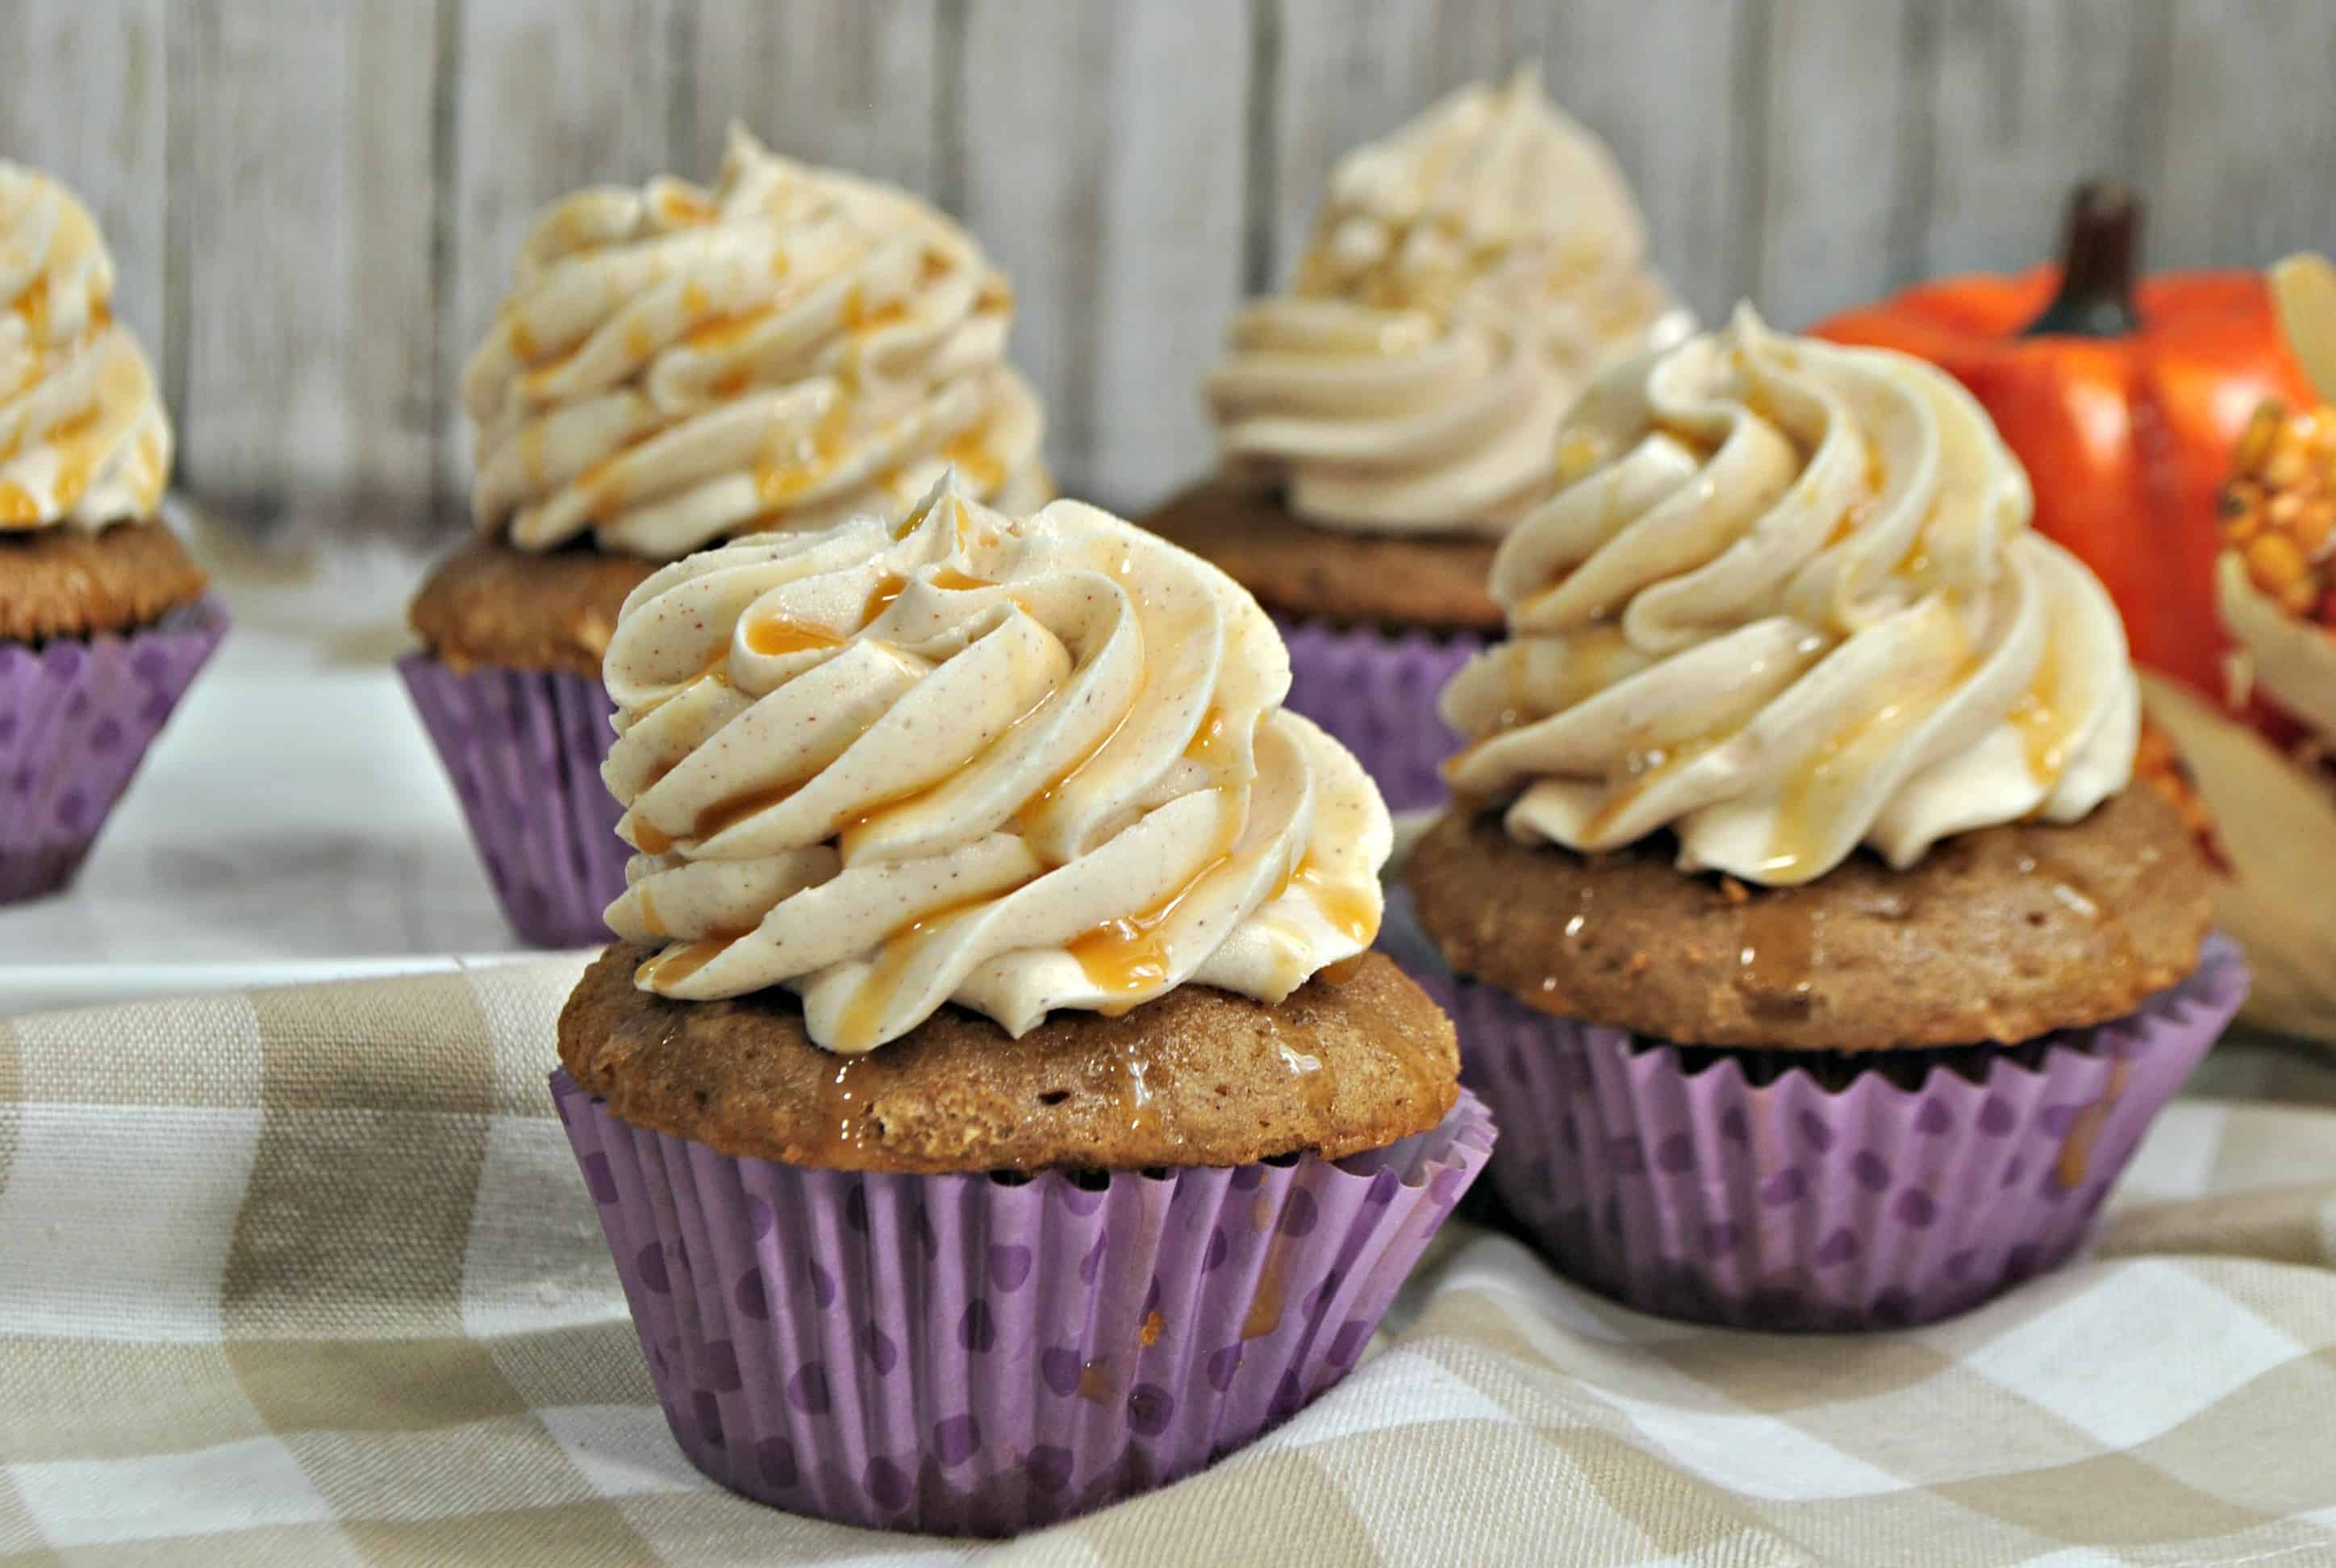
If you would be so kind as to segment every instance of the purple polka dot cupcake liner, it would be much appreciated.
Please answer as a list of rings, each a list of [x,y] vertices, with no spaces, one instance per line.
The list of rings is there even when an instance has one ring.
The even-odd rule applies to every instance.
[[[2234,945],[2214,936],[2193,975],[2121,1020],[2050,1037],[2040,1052],[1991,1059],[1979,1082],[1937,1066],[1913,1089],[1870,1071],[1831,1091],[1797,1068],[1755,1086],[1729,1056],[1690,1072],[1675,1047],[1538,1013],[1498,989],[1446,977],[1429,986],[1458,1022],[1465,1076],[1505,1129],[1489,1168],[1489,1187],[1563,1273],[1648,1313],[1753,1329],[1833,1331],[1903,1327],[1961,1313],[2069,1256],[2154,1118],[2193,1070],[2244,1000],[2249,976]]]
[[[1284,706],[1311,719],[1352,752],[1373,777],[1391,808],[1399,811],[1435,806],[1446,795],[1440,765],[1461,747],[1461,738],[1445,724],[1436,707],[1439,692],[1469,657],[1486,646],[1482,638],[1466,632],[1435,636],[1416,631],[1395,635],[1370,628],[1341,628],[1319,620],[1294,620],[1275,617],[1291,659],[1292,684]]]
[[[602,912],[626,889],[625,867],[631,851],[615,832],[620,810],[599,772],[613,743],[613,705],[599,681],[569,672],[482,667],[462,674],[427,654],[402,657],[398,670],[451,779],[470,831],[507,919],[528,943],[549,948],[589,947],[611,940]]]
[[[779,1508],[870,1528],[999,1536],[1045,1525],[1178,1479],[1285,1420],[1352,1368],[1405,1276],[1483,1166],[1495,1135],[1484,1107],[1468,1094],[1433,1131],[1335,1164],[1310,1156],[1236,1167],[1023,1177],[841,1173],[735,1157],[621,1122],[563,1073],[553,1074],[552,1093],[599,1214],[670,1430],[692,1463],[724,1485]]]
[[[110,813],[192,681],[227,633],[228,616],[208,598],[172,610],[153,625],[126,633],[51,639],[38,644],[0,643],[0,903],[22,901],[58,891],[68,884],[91,850]]]

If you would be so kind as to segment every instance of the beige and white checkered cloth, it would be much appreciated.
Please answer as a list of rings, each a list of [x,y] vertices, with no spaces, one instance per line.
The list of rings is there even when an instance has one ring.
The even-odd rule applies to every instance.
[[[553,1018],[579,965],[559,959],[477,972],[55,1015],[0,1028],[0,1563],[277,1564],[955,1562],[987,1553],[1006,1563],[2326,1563],[2336,1549],[2336,1111],[2182,1101],[2158,1125],[2093,1256],[1961,1321],[1892,1337],[1788,1339],[1690,1329],[1638,1317],[1562,1284],[1511,1241],[1455,1226],[1396,1309],[1390,1345],[1289,1426],[1187,1483],[1046,1534],[993,1547],[871,1535],[770,1511],[710,1486],[667,1438],[597,1224],[545,1091]]]

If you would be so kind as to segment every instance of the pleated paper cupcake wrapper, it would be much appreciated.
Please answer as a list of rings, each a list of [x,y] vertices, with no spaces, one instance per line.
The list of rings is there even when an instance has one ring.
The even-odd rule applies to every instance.
[[[0,903],[54,893],[69,883],[176,706],[226,633],[229,618],[216,602],[206,599],[170,611],[150,628],[39,644],[0,643]]]
[[[1447,979],[1434,988],[1456,1016],[1467,1081],[1504,1128],[1488,1184],[1564,1273],[1649,1313],[1764,1330],[1836,1330],[1897,1327],[1937,1320],[1971,1308],[2070,1255],[2151,1121],[2186,1078],[2241,1004],[2249,977],[2233,945],[2215,936],[2192,977],[2114,1023],[2053,1037],[2038,1069],[2001,1057],[1976,1082],[1935,1066],[1916,1090],[1870,1071],[1832,1092],[1798,1069],[1756,1086],[1732,1058],[1688,1074],[1675,1048],[1632,1044],[1627,1032],[1548,1018],[1494,988]]]
[[[1395,636],[1369,628],[1348,628],[1316,620],[1276,618],[1291,658],[1292,684],[1285,706],[1313,720],[1353,752],[1375,780],[1392,810],[1404,811],[1436,805],[1446,795],[1440,765],[1463,744],[1437,712],[1436,700],[1443,687],[1484,640],[1468,633],[1433,637],[1416,631]]]
[[[724,1485],[784,1509],[872,1528],[1002,1535],[1052,1523],[1179,1478],[1284,1420],[1351,1369],[1408,1270],[1481,1169],[1494,1136],[1484,1106],[1467,1095],[1436,1129],[1336,1164],[1310,1156],[1245,1166],[1086,1177],[906,1176],[822,1171],[720,1155],[705,1145],[628,1125],[560,1072],[552,1091],[605,1229],[669,1427],[690,1461]]]
[[[569,672],[481,667],[462,674],[427,654],[409,654],[399,660],[399,671],[454,787],[472,835],[506,916],[523,939],[536,946],[564,949],[610,941],[602,911],[624,891],[629,848],[615,833],[620,811],[599,773],[614,740],[612,703],[599,682]]]

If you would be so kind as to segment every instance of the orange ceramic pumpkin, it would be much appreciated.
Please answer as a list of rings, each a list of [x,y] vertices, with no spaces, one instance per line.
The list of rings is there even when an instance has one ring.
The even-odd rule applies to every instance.
[[[2242,433],[2266,398],[2305,404],[2312,390],[2287,348],[2262,273],[2252,271],[2202,271],[2136,278],[2140,218],[2136,201],[2111,187],[2082,187],[2072,203],[2065,262],[2015,276],[1977,275],[1936,281],[1818,324],[1814,333],[1837,341],[1892,347],[1938,364],[1965,384],[1988,409],[2032,477],[2038,527],[2084,558],[2108,587],[2123,612],[2136,660],[2178,677],[2216,701],[2223,696],[2222,655],[2229,643],[2214,615],[2213,572],[2221,544],[2216,502]]]

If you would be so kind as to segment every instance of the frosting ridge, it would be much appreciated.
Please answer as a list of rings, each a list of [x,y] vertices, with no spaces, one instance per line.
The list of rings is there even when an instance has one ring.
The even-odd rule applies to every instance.
[[[170,466],[173,433],[148,362],[131,334],[112,318],[114,263],[89,211],[64,185],[24,166],[0,160],[0,299],[8,302],[0,311],[0,531],[65,525],[89,531],[154,517]]]
[[[1510,831],[1588,852],[1614,848],[1666,827],[1679,835],[1680,865],[1779,886],[1815,879],[1864,843],[1902,869],[1949,833],[2029,817],[2074,822],[2129,780],[2138,734],[2138,693],[2117,614],[2101,585],[2076,559],[2030,530],[2028,479],[1976,402],[1945,374],[1904,355],[1773,335],[1746,306],[1727,327],[1609,372],[1565,421],[1559,486],[1502,545],[1490,582],[1512,639],[1473,659],[1445,689],[1444,714],[1473,744],[1447,766],[1456,794],[1506,801]]]
[[[1226,356],[1206,384],[1225,471],[1258,485],[1287,484],[1290,508],[1310,521],[1348,530],[1499,535],[1521,512],[1551,472],[1551,436],[1571,400],[1594,373],[1650,343],[1674,340],[1689,325],[1644,261],[1643,224],[1626,184],[1603,145],[1549,102],[1530,67],[1500,86],[1465,86],[1383,141],[1354,150],[1339,161],[1292,292],[1252,303],[1234,323]]]
[[[1120,1012],[1186,982],[1212,985],[1276,1003],[1318,970],[1364,951],[1376,935],[1391,825],[1378,795],[1352,757],[1309,722],[1279,707],[1289,683],[1288,657],[1264,612],[1216,569],[1097,509],[1061,500],[1022,520],[990,511],[949,477],[898,527],[864,516],[822,531],[753,536],[661,569],[629,597],[603,664],[620,733],[603,775],[627,810],[620,829],[638,851],[608,922],[623,937],[670,943],[638,977],[643,989],[702,1000],[784,984],[801,993],[813,1039],[847,1055],[891,1040],[952,1000],[1020,1033],[1056,1007]]]
[[[591,529],[604,549],[669,560],[725,536],[784,528],[820,528],[861,511],[901,512],[952,463],[978,494],[1010,506],[1032,506],[1052,492],[1038,452],[1043,424],[1034,394],[1004,357],[1012,292],[968,236],[932,207],[900,190],[777,157],[734,125],[719,180],[711,190],[664,177],[641,189],[594,188],[565,197],[536,220],[521,248],[513,291],[462,375],[462,396],[478,434],[473,516],[527,550],[550,550]]]

